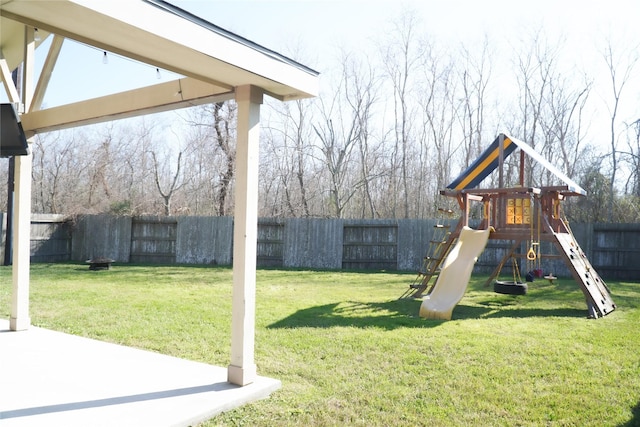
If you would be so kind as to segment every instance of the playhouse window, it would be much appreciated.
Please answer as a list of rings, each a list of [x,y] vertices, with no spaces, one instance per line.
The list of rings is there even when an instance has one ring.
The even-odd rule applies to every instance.
[[[513,198],[507,199],[507,203],[506,224],[531,224],[531,200],[527,198]]]

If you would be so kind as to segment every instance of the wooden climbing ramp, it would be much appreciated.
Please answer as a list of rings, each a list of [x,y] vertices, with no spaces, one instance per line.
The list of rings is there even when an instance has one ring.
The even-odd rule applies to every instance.
[[[556,239],[555,246],[562,255],[566,264],[569,268],[575,281],[579,284],[585,297],[589,313],[589,317],[596,318],[604,316],[615,309],[615,305],[610,295],[609,290],[606,284],[592,266],[584,253],[571,233],[555,233]]]

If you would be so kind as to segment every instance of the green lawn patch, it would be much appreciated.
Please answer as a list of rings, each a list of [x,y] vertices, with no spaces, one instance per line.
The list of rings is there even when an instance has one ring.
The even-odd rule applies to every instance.
[[[640,426],[640,283],[608,282],[618,310],[601,319],[589,320],[582,292],[571,279],[533,282],[526,296],[499,295],[484,287],[485,277],[473,277],[466,295],[454,311],[452,321],[419,319],[420,300],[398,299],[413,279],[413,274],[316,271],[289,271],[270,269],[257,272],[256,364],[260,375],[281,379],[283,387],[268,399],[225,413],[202,425],[314,426],[360,425],[375,426]],[[34,264],[31,268],[31,316],[34,325],[222,366],[229,364],[232,273],[229,268],[216,267],[115,265],[110,271],[89,271],[85,264]],[[8,318],[11,288],[10,267],[0,267],[0,315]]]

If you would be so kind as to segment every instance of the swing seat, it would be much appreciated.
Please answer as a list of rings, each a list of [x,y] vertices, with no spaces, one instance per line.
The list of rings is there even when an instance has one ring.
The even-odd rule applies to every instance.
[[[501,281],[499,280],[494,283],[494,291],[495,293],[511,295],[523,295],[527,294],[528,286],[526,283],[510,281]]]

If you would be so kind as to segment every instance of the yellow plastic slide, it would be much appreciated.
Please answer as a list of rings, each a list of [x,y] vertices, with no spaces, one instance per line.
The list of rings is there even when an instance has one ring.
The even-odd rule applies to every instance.
[[[424,318],[450,320],[454,308],[463,297],[467,287],[474,265],[487,243],[491,229],[475,230],[466,226],[461,230],[458,240],[447,256],[442,265],[440,273],[430,294],[424,298],[420,308],[419,315]]]

